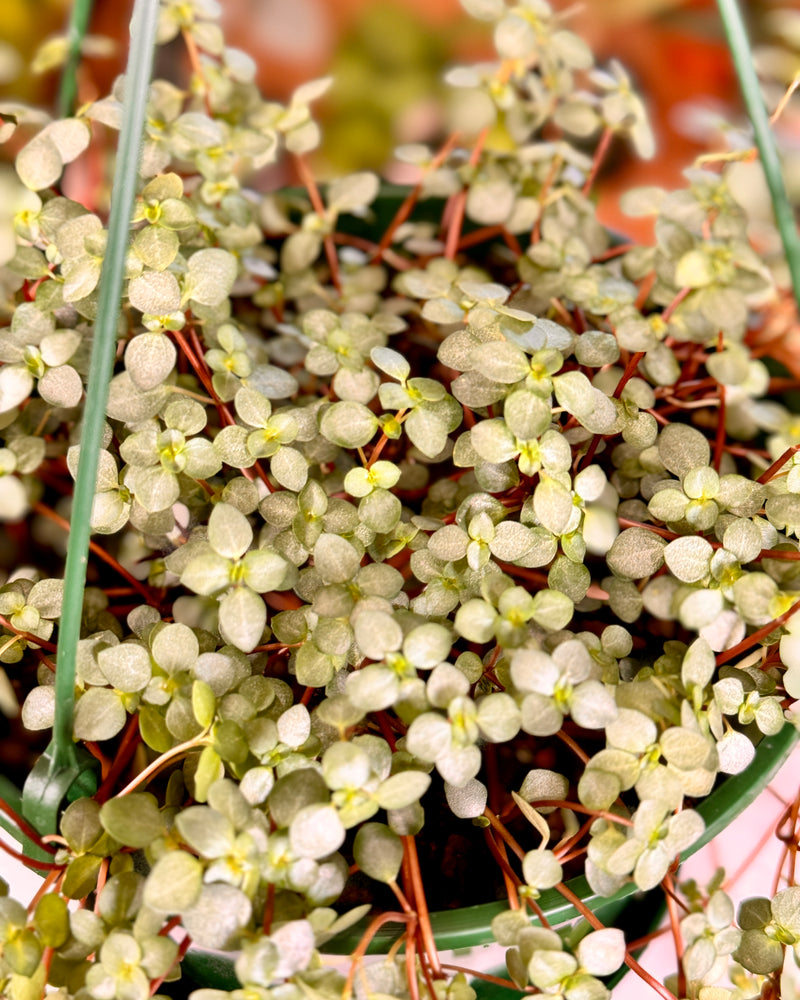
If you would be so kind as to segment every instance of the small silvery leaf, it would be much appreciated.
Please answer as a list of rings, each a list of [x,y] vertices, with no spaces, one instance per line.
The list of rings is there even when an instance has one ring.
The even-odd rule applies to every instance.
[[[38,386],[39,393],[47,402],[56,407],[73,407],[78,405],[83,394],[83,384],[80,376],[74,368],[68,365],[60,365],[47,370],[39,381]]]
[[[755,754],[755,747],[750,739],[745,734],[730,729],[717,743],[716,748],[719,760],[720,771],[725,774],[740,774],[751,762]]]
[[[450,652],[452,641],[451,633],[447,627],[430,621],[413,629],[407,634],[403,643],[403,652],[406,658],[419,669],[431,669],[446,659]]]
[[[521,723],[520,711],[514,699],[508,694],[504,692],[495,692],[481,699],[478,703],[477,721],[483,735],[491,742],[497,743],[506,742],[513,739],[519,731]]]
[[[402,809],[420,800],[429,787],[431,779],[429,775],[422,771],[412,770],[405,770],[386,778],[381,784],[375,794],[379,807],[387,810],[394,809]]]
[[[23,725],[27,730],[34,731],[49,729],[53,725],[55,709],[55,689],[51,686],[37,686],[30,691],[23,704],[21,715]]]
[[[370,441],[378,427],[378,420],[374,413],[362,404],[354,401],[335,402],[325,410],[320,420],[320,429],[324,437],[343,448],[355,448],[362,447]]]
[[[708,758],[710,752],[713,748],[713,744],[698,732],[693,732],[684,727],[674,726],[669,728],[661,735],[660,740],[662,751],[669,763],[675,767],[685,770],[702,767]]]
[[[589,933],[583,938],[578,945],[576,956],[582,968],[592,976],[604,976],[613,974],[624,963],[626,952],[626,944],[623,931],[616,928],[606,928]]]
[[[279,978],[289,977],[307,968],[314,952],[315,942],[314,931],[311,924],[308,920],[293,920],[282,925],[270,935],[270,940],[277,950],[278,960],[274,970],[274,977]]]
[[[423,407],[415,407],[408,416],[403,426],[411,442],[428,458],[436,458],[445,448],[448,438],[448,427],[444,419],[439,412]]]
[[[569,787],[569,780],[563,775],[547,769],[532,769],[525,777],[519,791],[519,796],[529,803],[538,800],[562,800],[566,799]],[[546,807],[538,809],[543,815],[552,810]]]
[[[294,492],[299,492],[308,481],[308,465],[304,456],[297,449],[289,447],[281,447],[271,460],[270,465],[270,470],[279,484],[285,488]]]
[[[457,787],[465,785],[476,776],[480,769],[482,762],[481,752],[477,746],[471,744],[466,746],[450,746],[436,758],[436,769],[445,781]]]
[[[358,829],[353,846],[354,858],[360,869],[371,878],[384,883],[394,883],[400,870],[403,858],[403,844],[401,838],[386,825],[379,823],[366,823]]]
[[[99,741],[110,739],[122,730],[127,718],[125,709],[117,692],[104,688],[90,688],[78,699],[75,709],[73,728],[75,738],[80,740]]]
[[[33,585],[27,598],[27,603],[35,607],[41,616],[50,619],[57,619],[61,613],[64,589],[64,581],[60,579],[43,579]]]
[[[311,730],[311,719],[307,709],[302,703],[291,707],[281,714],[277,723],[277,732],[279,740],[289,746],[295,748],[302,746],[309,737]]]
[[[166,826],[155,797],[148,793],[133,793],[129,795],[109,799],[100,809],[100,820],[107,833],[126,846],[138,848],[148,847],[156,838],[165,832]]]
[[[645,528],[632,527],[625,530],[615,539],[607,557],[608,565],[614,574],[624,579],[635,580],[653,575],[663,564],[666,543],[659,536]]]
[[[63,168],[63,162],[54,143],[44,133],[40,133],[31,140],[17,155],[15,166],[17,173],[27,188],[33,191],[44,189],[54,184],[60,176]]]
[[[321,577],[328,583],[344,583],[352,579],[359,569],[361,558],[352,544],[341,536],[331,533],[322,533],[314,546],[314,564]]]
[[[488,791],[485,785],[477,779],[473,778],[460,788],[445,782],[445,793],[448,804],[451,810],[457,817],[465,819],[475,818],[482,815],[486,807],[488,795]]]
[[[133,642],[126,642],[100,650],[97,656],[98,666],[110,684],[121,692],[134,692],[143,690],[151,679],[152,674],[149,654],[143,647]]]
[[[162,383],[173,369],[176,357],[176,350],[171,340],[164,333],[138,333],[129,343],[125,352],[125,364],[132,380],[140,389],[147,390],[154,388]]]
[[[682,682],[687,688],[691,685],[696,686],[702,690],[711,680],[715,672],[716,664],[714,654],[707,642],[699,637],[689,648],[682,664],[681,675]]]
[[[357,212],[373,202],[378,192],[379,184],[379,179],[376,174],[364,171],[351,174],[335,180],[330,183],[327,193],[327,199],[329,207],[338,212]]]
[[[222,857],[232,849],[235,836],[233,824],[222,814],[206,806],[191,806],[180,811],[175,818],[175,826],[183,841],[201,856],[208,858]]]
[[[526,853],[522,863],[523,875],[527,884],[536,889],[544,889],[551,888],[561,881],[563,877],[562,867],[551,850],[534,850]]]
[[[180,671],[194,670],[199,652],[199,643],[195,634],[186,624],[176,622],[160,626],[150,634],[150,645],[153,658],[162,669],[173,675]]]
[[[533,499],[534,510],[541,525],[556,535],[562,534],[567,527],[575,509],[570,491],[554,478],[548,475],[543,475],[534,492]]]
[[[183,298],[191,300],[206,306],[217,306],[227,298],[236,278],[237,270],[236,258],[226,250],[213,247],[199,250],[189,258]]]
[[[220,633],[225,641],[230,643],[245,653],[251,652],[260,641],[266,624],[266,609],[263,599],[248,587],[238,587],[221,597],[219,608],[219,625]]]
[[[658,453],[663,464],[669,471],[679,476],[683,476],[692,469],[708,465],[710,460],[710,445],[701,432],[685,424],[674,422],[663,428],[658,437]]]
[[[515,204],[515,189],[509,181],[502,177],[483,181],[475,182],[469,187],[466,208],[466,213],[469,218],[480,225],[492,225],[501,224],[507,221]]]
[[[433,712],[425,712],[414,719],[409,727],[406,736],[406,746],[410,753],[422,760],[432,763],[449,747],[451,740],[451,731],[449,723],[443,716]]]
[[[567,595],[551,589],[545,589],[537,592],[532,603],[532,618],[537,624],[546,629],[555,631],[565,628],[572,619],[574,608],[573,603]]]
[[[373,347],[370,356],[376,367],[401,383],[406,381],[411,371],[408,361],[398,352],[386,347]]]
[[[481,643],[486,642],[493,636],[496,621],[498,617],[494,609],[485,601],[479,598],[472,598],[463,604],[456,613],[455,624],[456,631],[469,641]]]
[[[558,404],[571,414],[579,418],[587,417],[591,414],[595,407],[593,388],[587,377],[577,370],[558,375],[553,381],[555,395]]]
[[[203,886],[194,905],[182,912],[183,925],[196,946],[200,948],[230,950],[238,945],[242,930],[247,926],[252,914],[252,905],[249,899],[239,888],[223,883],[212,883]]]
[[[322,858],[339,849],[345,838],[345,830],[335,808],[331,805],[313,804],[301,808],[293,818],[289,827],[289,837],[292,850],[298,857],[316,859]]]
[[[241,567],[245,581],[250,588],[258,593],[265,593],[279,588],[283,581],[286,574],[287,564],[285,560],[274,551],[267,549],[256,549],[246,553],[242,561]]]
[[[693,583],[701,581],[709,574],[711,557],[714,551],[710,543],[701,536],[683,536],[667,543],[663,553],[667,566],[675,577],[685,583]]]
[[[181,300],[180,289],[175,275],[170,272],[159,272],[151,270],[146,270],[139,276],[131,281],[129,285],[128,295],[131,305],[144,314],[163,315],[176,311],[180,308]]]
[[[144,890],[144,903],[158,912],[166,914],[181,913],[194,905],[198,899],[202,888],[203,867],[199,860],[187,852],[180,850],[174,850],[167,853],[158,859],[148,875]]]
[[[612,693],[602,684],[598,681],[588,680],[576,686],[573,692],[570,708],[570,713],[577,724],[585,728],[603,728],[613,721],[617,713],[617,707]]]
[[[214,508],[210,516],[208,524],[208,537],[209,543],[218,554],[230,559],[238,559],[244,554],[252,541],[253,535],[252,529],[248,520],[238,509],[229,504],[219,502]]]
[[[34,384],[34,378],[27,369],[21,365],[6,365],[0,368],[0,413],[4,413],[14,408],[26,400],[32,391]]]

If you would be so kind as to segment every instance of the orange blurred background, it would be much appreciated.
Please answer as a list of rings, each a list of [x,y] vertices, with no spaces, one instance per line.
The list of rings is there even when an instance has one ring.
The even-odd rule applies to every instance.
[[[221,0],[226,41],[255,57],[264,94],[281,100],[305,80],[332,73],[336,83],[316,112],[324,121],[325,143],[316,166],[323,176],[355,168],[381,169],[398,142],[439,141],[441,77],[446,66],[491,55],[488,27],[465,16],[458,0]],[[616,193],[637,184],[681,185],[681,171],[717,140],[701,127],[687,128],[686,106],[720,108],[734,114],[738,107],[735,81],[713,0],[555,0],[555,5],[568,12],[568,25],[591,42],[599,63],[616,56],[627,67],[638,91],[646,98],[658,140],[658,152],[650,162],[637,161],[622,143],[613,149],[602,184],[604,222],[619,225],[615,212]],[[4,0],[0,39],[17,48],[22,56],[20,76],[0,91],[47,102],[57,85],[56,72],[34,79],[26,68],[37,46],[47,35],[62,30],[70,0]],[[81,75],[81,98],[88,100],[105,93],[120,69],[131,0],[96,0],[90,31],[117,40],[117,57],[87,60]],[[746,5],[754,38],[766,39],[769,13],[777,7],[797,7],[797,0],[751,0]],[[184,52],[179,41],[161,57],[158,73],[176,75]],[[0,58],[0,86],[4,82]]]

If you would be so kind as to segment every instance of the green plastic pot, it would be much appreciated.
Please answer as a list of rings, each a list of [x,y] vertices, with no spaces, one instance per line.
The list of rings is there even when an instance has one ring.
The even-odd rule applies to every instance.
[[[705,833],[681,857],[686,859],[726,829],[733,821],[767,786],[791,752],[799,737],[793,726],[786,724],[778,735],[764,738],[757,748],[754,760],[743,773],[725,778],[696,808],[706,823]],[[431,913],[431,922],[437,945],[441,951],[467,949],[492,944],[491,923],[494,916],[507,908],[503,902],[493,902],[456,910]],[[642,920],[640,909],[630,910],[642,897],[634,883],[627,884],[610,897],[602,897],[592,891],[584,876],[577,876],[566,884],[606,925],[623,927],[628,924],[637,929],[648,925],[648,919]],[[203,986],[229,990],[237,987],[232,956],[226,953],[189,950],[182,965],[190,977]],[[539,903],[548,921],[555,926],[577,919],[580,913],[553,888],[542,893]],[[335,955],[348,955],[354,951],[367,925],[366,920],[326,944],[324,952]],[[368,954],[386,954],[401,932],[399,926],[386,925],[377,932],[368,950]],[[475,980],[473,986],[482,1000],[509,1000],[516,992]],[[651,919],[661,898],[660,890],[654,890],[645,904]]]

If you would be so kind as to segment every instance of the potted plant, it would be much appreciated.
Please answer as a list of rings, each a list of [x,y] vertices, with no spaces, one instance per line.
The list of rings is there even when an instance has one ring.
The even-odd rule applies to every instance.
[[[231,952],[240,989],[205,985],[194,999],[372,996],[470,998],[484,981],[575,999],[608,996],[603,979],[630,965],[664,998],[676,995],[639,967],[613,913],[625,896],[662,885],[674,896],[675,862],[761,789],[795,741],[785,711],[800,688],[795,621],[799,510],[795,416],[771,395],[792,387],[750,352],[747,337],[775,301],[775,268],[749,244],[746,212],[730,194],[725,170],[694,170],[679,193],[630,193],[627,208],[657,214],[655,246],[621,244],[598,223],[591,195],[597,173],[615,135],[651,147],[642,104],[619,66],[598,71],[587,48],[542,1],[463,0],[468,13],[493,26],[499,62],[452,71],[458,129],[473,141],[402,152],[422,167],[418,186],[398,193],[364,172],[317,186],[306,159],[319,137],[309,107],[327,82],[304,85],[285,108],[258,94],[249,58],[224,46],[213,3],[136,0],[128,74],[111,95],[43,125],[21,109],[4,112],[4,131],[36,129],[18,151],[4,229],[0,514],[16,528],[23,556],[0,591],[1,663],[22,703],[22,724],[53,735],[19,792],[3,778],[2,815],[45,880],[31,905],[0,897],[0,984],[11,1000],[39,998],[49,982],[63,997],[134,1000],[168,991],[195,949]],[[746,906],[736,923],[726,894],[714,886],[690,894],[670,918],[682,951],[675,991],[699,997],[734,955],[756,990],[774,981],[796,933],[794,886]],[[63,195],[59,180],[122,125],[107,225],[101,183],[89,205]],[[440,950],[466,940],[476,919],[507,949],[508,972],[496,977],[441,961]],[[193,70],[188,87],[149,79],[154,45],[182,35]],[[288,155],[304,188],[266,193],[247,186],[249,175]],[[31,550],[44,528],[70,532],[63,580],[58,546]],[[351,958],[342,972],[319,959],[337,939]],[[454,929],[432,910],[459,907]],[[362,962],[381,943],[384,962]]]

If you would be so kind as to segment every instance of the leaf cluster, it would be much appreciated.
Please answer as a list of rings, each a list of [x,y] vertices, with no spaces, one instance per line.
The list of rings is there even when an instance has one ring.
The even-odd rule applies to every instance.
[[[303,85],[284,107],[260,95],[249,58],[224,44],[214,0],[164,0],[158,30],[162,44],[182,35],[197,58],[189,88],[153,82],[93,507],[82,513],[105,544],[94,548],[76,661],[73,736],[104,760],[100,793],[71,803],[61,814],[55,884],[30,913],[10,898],[0,898],[0,989],[14,1000],[39,997],[47,977],[66,1000],[144,1000],[178,972],[182,949],[167,932],[179,923],[196,946],[237,952],[234,970],[248,999],[291,1000],[348,996],[353,980],[322,966],[318,951],[369,909],[349,902],[362,879],[388,886],[410,927],[421,913],[414,843],[440,799],[461,825],[485,826],[517,903],[492,923],[515,986],[570,1000],[602,1000],[626,953],[621,930],[596,930],[579,940],[530,922],[526,909],[572,874],[576,857],[594,893],[655,888],[705,828],[696,808],[720,776],[742,772],[763,735],[777,735],[800,688],[800,628],[791,616],[800,597],[800,428],[745,336],[777,300],[779,277],[749,244],[749,218],[723,171],[692,169],[681,192],[630,192],[628,210],[655,215],[654,246],[615,248],[588,194],[596,165],[585,151],[619,135],[652,152],[642,104],[621,66],[603,68],[543,0],[462,0],[467,12],[493,29],[497,61],[450,71],[454,121],[475,147],[402,152],[421,167],[421,184],[389,231],[349,235],[384,197],[377,176],[364,171],[306,191],[255,192],[247,178],[288,156],[302,169],[320,134],[309,109],[330,81]],[[81,448],[81,410],[107,238],[101,191],[85,206],[58,187],[63,168],[120,125],[124,82],[64,121],[45,121],[21,148],[0,219],[0,520],[58,523],[68,511]],[[0,656],[15,684],[1,699],[32,731],[52,728],[56,701],[51,653],[58,638],[63,586],[53,559],[34,554],[0,586]],[[710,987],[729,954],[755,975],[773,973],[800,938],[794,887],[744,906],[736,928],[729,899],[716,887],[682,921],[685,978]],[[364,976],[377,995],[402,999],[412,974],[428,989],[430,954],[417,969],[396,954]],[[468,1000],[471,990],[461,974],[435,982],[436,996]],[[500,827],[519,857],[508,862],[494,839]],[[410,202],[442,208],[437,226]],[[244,996],[200,989],[194,1000]],[[535,751],[558,767],[529,769]],[[518,762],[499,780],[498,757]]]

